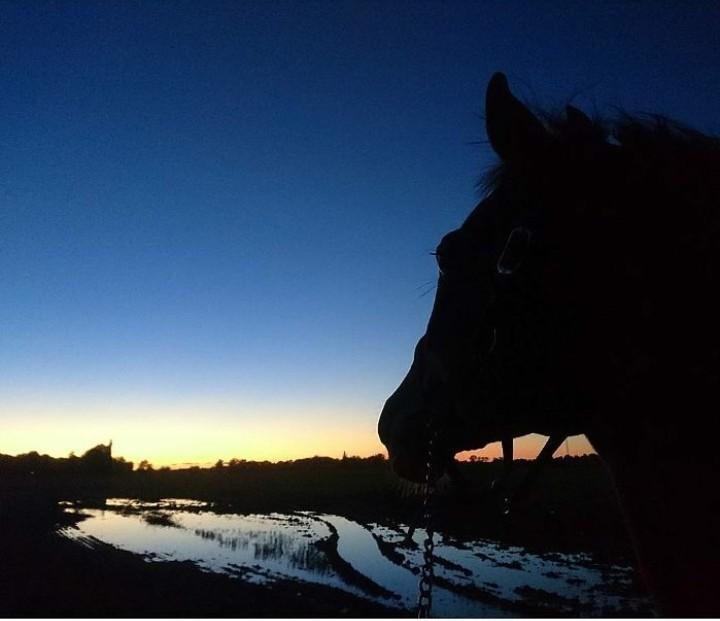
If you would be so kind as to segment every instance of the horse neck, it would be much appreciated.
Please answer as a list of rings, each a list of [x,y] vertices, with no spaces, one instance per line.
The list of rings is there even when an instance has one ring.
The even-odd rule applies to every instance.
[[[588,431],[588,438],[608,466],[613,476],[620,501],[636,548],[640,569],[650,591],[655,595],[662,615],[670,616],[714,616],[720,612],[720,595],[716,586],[720,580],[720,568],[716,556],[720,543],[715,517],[720,504],[717,449],[719,426],[712,396],[696,386],[685,386],[678,383],[670,390],[659,380],[653,387],[647,386],[642,400],[632,399],[617,404],[595,420]]]

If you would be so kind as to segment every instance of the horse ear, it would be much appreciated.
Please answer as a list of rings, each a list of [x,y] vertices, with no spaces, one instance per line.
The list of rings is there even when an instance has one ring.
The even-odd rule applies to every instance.
[[[496,153],[504,160],[511,160],[520,157],[527,157],[528,153],[535,151],[546,142],[547,132],[537,117],[510,92],[506,76],[498,72],[493,75],[489,82],[486,94],[486,130],[491,145]]]

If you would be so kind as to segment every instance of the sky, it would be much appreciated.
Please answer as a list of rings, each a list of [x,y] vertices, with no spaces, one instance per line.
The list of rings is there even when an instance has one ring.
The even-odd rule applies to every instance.
[[[369,455],[384,451],[375,433],[379,412],[410,366],[415,342],[424,331],[432,304],[436,267],[430,254],[444,233],[458,226],[478,201],[476,181],[494,159],[486,140],[482,117],[485,87],[493,71],[505,71],[516,94],[536,106],[558,109],[570,102],[592,114],[611,114],[618,108],[667,114],[705,131],[720,131],[716,100],[720,90],[720,5],[713,2],[329,2],[261,0],[253,2],[33,2],[0,1],[0,454],[37,451],[61,457],[113,439],[115,454],[160,465],[212,462],[232,458],[280,460],[319,455]],[[533,436],[515,441],[518,455],[529,457],[538,451],[543,439]],[[582,453],[591,449],[583,437],[575,437],[558,452]],[[493,445],[480,454],[496,455]]]

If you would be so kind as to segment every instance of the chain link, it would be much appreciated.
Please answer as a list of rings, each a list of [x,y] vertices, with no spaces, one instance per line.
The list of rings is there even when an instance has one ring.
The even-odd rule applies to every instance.
[[[433,558],[434,546],[434,535],[432,518],[434,483],[432,478],[433,445],[435,437],[435,433],[429,421],[428,426],[428,445],[423,494],[423,512],[422,519],[426,533],[426,537],[423,543],[424,548],[423,555],[423,565],[421,569],[421,576],[418,587],[419,591],[418,600],[418,618],[429,618],[431,613],[434,572]]]

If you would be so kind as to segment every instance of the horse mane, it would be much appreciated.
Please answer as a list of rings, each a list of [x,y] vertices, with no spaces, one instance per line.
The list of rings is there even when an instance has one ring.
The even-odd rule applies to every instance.
[[[593,154],[611,145],[623,150],[628,166],[628,177],[633,178],[653,176],[655,182],[674,193],[694,187],[694,195],[701,191],[703,201],[720,200],[720,137],[703,133],[681,122],[659,114],[643,114],[633,115],[621,110],[611,119],[597,117],[587,120],[588,124],[577,124],[570,115],[563,112],[534,111],[555,144],[571,151]],[[500,162],[487,170],[478,183],[479,188],[486,194],[492,193],[507,178],[509,171],[506,163]]]

